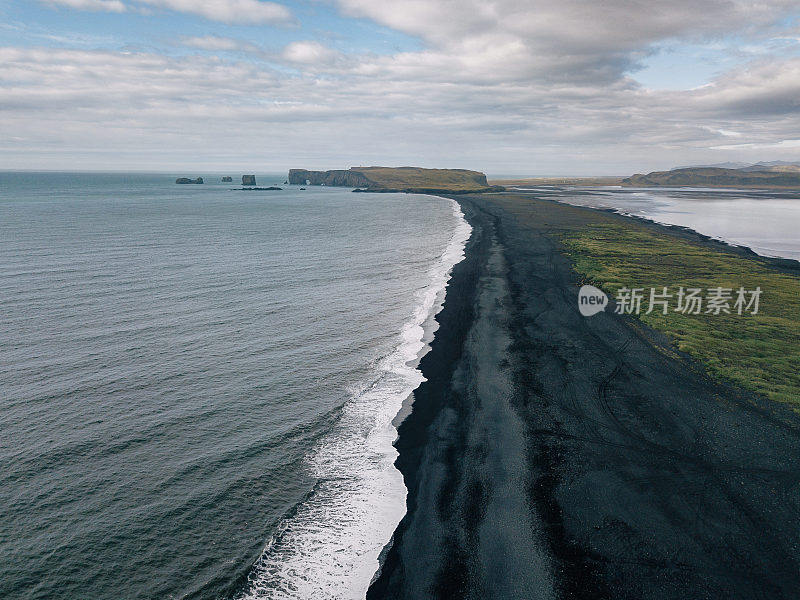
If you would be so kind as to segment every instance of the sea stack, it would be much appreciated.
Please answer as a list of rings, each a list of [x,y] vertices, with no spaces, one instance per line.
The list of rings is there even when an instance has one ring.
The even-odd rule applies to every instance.
[[[203,184],[204,182],[202,177],[198,177],[197,179],[184,178],[180,178],[176,179],[176,184]]]
[[[242,178],[242,185],[245,186],[255,186],[256,184],[256,180],[255,175],[243,175]]]
[[[221,179],[221,181],[225,183],[229,183],[233,181],[232,177],[230,176],[223,176]]]

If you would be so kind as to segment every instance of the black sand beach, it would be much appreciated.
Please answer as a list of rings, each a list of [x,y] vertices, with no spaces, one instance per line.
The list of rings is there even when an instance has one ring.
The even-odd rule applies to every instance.
[[[708,378],[694,361],[670,350],[664,338],[634,320],[606,312],[587,319],[577,311],[578,278],[552,234],[565,227],[599,218],[629,218],[514,194],[456,196],[474,230],[463,261],[454,270],[435,341],[420,365],[427,380],[417,391],[412,412],[399,428],[397,464],[409,489],[407,514],[400,523],[382,569],[367,598],[645,598],[798,598],[800,592],[800,416],[785,407]]]

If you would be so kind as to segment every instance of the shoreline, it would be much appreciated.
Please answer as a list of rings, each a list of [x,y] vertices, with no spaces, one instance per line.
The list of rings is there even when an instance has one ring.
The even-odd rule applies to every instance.
[[[598,203],[586,202],[568,199],[555,200],[561,203],[636,219],[638,223],[650,222],[663,227],[663,233],[675,235],[677,230],[683,230],[697,234],[697,241],[717,240],[731,247],[744,249],[745,255],[750,254],[764,258],[800,262],[800,248],[791,248],[780,250],[773,248],[750,246],[755,240],[751,239],[747,242],[738,242],[727,233],[704,233],[695,229],[691,223],[686,224],[672,223],[660,220],[654,215],[636,214],[636,207],[622,207],[611,202],[604,204],[602,200],[598,199]],[[764,198],[756,198],[750,197],[745,200],[741,198],[730,200],[723,198],[726,202],[732,203],[753,200],[757,202],[777,200],[782,202],[790,199],[775,195]],[[664,200],[657,198],[655,202],[665,202],[666,212],[674,215],[676,210],[680,212],[680,205],[669,204],[670,199]],[[702,189],[697,192],[713,192],[718,190]],[[763,240],[763,243],[774,243],[774,240]],[[791,218],[796,215],[789,213],[786,217]],[[738,193],[743,190],[732,190]],[[689,191],[685,188],[679,191]],[[540,193],[532,190],[531,193]],[[719,218],[725,218],[724,214]]]
[[[435,198],[449,214],[450,237],[430,255],[430,263],[419,285],[413,289],[413,306],[398,331],[391,351],[379,359],[375,367],[375,378],[355,391],[341,409],[340,421],[358,425],[354,431],[337,423],[338,435],[324,435],[306,456],[315,484],[313,489],[285,515],[245,577],[240,583],[235,598],[242,600],[260,598],[268,589],[282,597],[291,595],[354,598],[363,596],[383,561],[392,533],[404,514],[407,491],[394,463],[397,454],[393,443],[397,435],[396,424],[410,405],[414,390],[425,380],[418,366],[435,336],[436,316],[443,306],[451,271],[464,257],[463,249],[472,232],[457,203],[449,198]]]
[[[418,366],[427,380],[414,393],[414,410],[398,427],[396,464],[408,490],[407,509],[366,598],[490,597],[669,598],[676,597],[749,598],[769,590],[774,597],[791,597],[800,566],[788,549],[800,541],[800,491],[780,483],[794,471],[800,450],[800,415],[732,385],[709,379],[695,361],[671,350],[663,335],[617,315],[603,314],[588,320],[576,313],[577,273],[546,231],[559,223],[606,213],[768,265],[782,272],[800,274],[798,261],[765,257],[682,227],[663,225],[643,218],[545,200],[517,203],[513,194],[457,197],[473,230],[464,259],[453,271],[435,339]],[[722,519],[730,523],[722,531],[712,524]],[[768,491],[780,488],[781,499]]]
[[[671,235],[680,238],[696,242],[710,249],[733,253],[744,258],[755,260],[778,270],[787,273],[800,275],[800,260],[785,257],[760,254],[748,246],[731,242],[721,238],[701,233],[690,227],[660,222],[649,218],[629,213],[621,209],[606,207],[594,207],[560,202],[553,200],[551,201],[593,211],[611,214],[622,218],[629,219],[654,231]]]

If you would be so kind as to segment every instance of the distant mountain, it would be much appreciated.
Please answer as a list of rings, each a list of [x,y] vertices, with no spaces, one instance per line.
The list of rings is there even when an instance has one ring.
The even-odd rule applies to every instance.
[[[727,162],[714,164],[694,165],[681,166],[673,168],[672,171],[691,169],[718,168],[742,170],[745,171],[773,171],[784,172],[788,171],[792,172],[796,171],[800,171],[800,162],[782,161],[762,161],[754,164],[741,162]]]
[[[737,162],[726,162],[722,163],[711,164],[695,165],[686,165],[672,168],[672,170],[680,170],[696,168],[717,168],[736,169],[740,169],[748,167],[751,163]]]
[[[678,187],[685,186],[708,187],[773,187],[800,188],[800,168],[793,169],[794,165],[790,164],[771,165],[765,164],[756,169],[745,168],[737,169],[713,167],[695,167],[676,169],[669,171],[658,171],[647,174],[636,174],[623,180],[623,185],[636,186],[669,186]]]
[[[796,166],[800,165],[797,161],[783,161],[777,160],[775,161],[762,161],[751,166],[753,167],[762,166],[766,167],[787,166]]]
[[[800,172],[800,164],[784,161],[771,161],[769,162],[761,162],[742,168],[743,171],[762,171],[785,172]]]

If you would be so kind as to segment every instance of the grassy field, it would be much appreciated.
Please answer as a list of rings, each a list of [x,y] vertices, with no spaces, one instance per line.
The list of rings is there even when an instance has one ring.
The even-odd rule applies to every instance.
[[[760,261],[719,250],[630,222],[602,221],[562,232],[561,237],[578,271],[585,279],[615,297],[620,287],[645,288],[640,319],[648,325],[664,333],[676,343],[678,348],[703,362],[712,374],[742,385],[774,400],[789,403],[800,410],[800,278],[778,272]],[[660,289],[666,286],[673,295],[679,288],[732,288],[734,299],[739,286],[751,291],[760,286],[762,291],[758,314],[737,314],[731,301],[731,314],[685,314],[674,311],[675,298],[670,299],[670,311],[664,316],[661,305],[646,315],[651,286]]]
[[[394,189],[421,188],[432,188],[456,191],[476,190],[487,187],[485,175],[479,172],[459,169],[427,169],[415,167],[353,167],[351,170],[362,174],[379,188]]]

